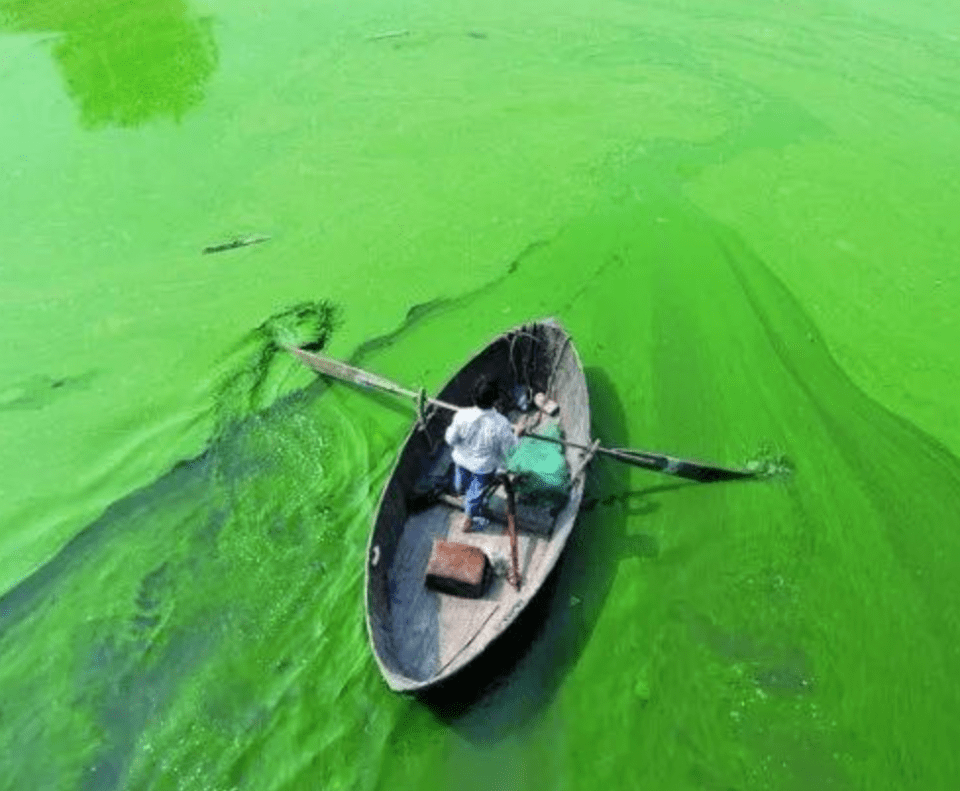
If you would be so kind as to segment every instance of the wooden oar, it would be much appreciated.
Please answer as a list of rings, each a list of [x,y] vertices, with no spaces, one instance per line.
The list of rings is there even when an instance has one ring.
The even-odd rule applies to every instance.
[[[533,434],[527,434],[535,439],[602,455],[638,467],[701,482],[710,482],[757,477],[757,472],[753,471],[716,465],[647,451],[615,448],[593,447],[569,441]],[[286,349],[309,367],[325,375],[368,388],[374,388],[409,398],[422,405],[427,403],[443,409],[455,411],[463,407],[425,396],[423,392],[407,389],[387,379],[317,353],[311,352],[288,345]]]

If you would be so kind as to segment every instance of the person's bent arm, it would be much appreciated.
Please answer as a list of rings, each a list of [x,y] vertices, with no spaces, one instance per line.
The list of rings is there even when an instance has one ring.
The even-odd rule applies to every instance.
[[[444,437],[447,444],[452,446],[459,442],[461,438],[459,434],[459,422],[457,419],[459,413],[456,412],[451,423],[446,430]]]

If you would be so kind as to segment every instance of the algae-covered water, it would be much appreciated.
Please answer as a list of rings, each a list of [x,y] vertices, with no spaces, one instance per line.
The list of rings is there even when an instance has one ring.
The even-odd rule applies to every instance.
[[[785,789],[945,789],[957,787],[960,696],[960,401],[960,277],[960,29],[954,9],[920,2],[560,2],[232,2],[228,0],[0,0],[0,439],[0,787],[14,789]],[[499,331],[539,316],[557,316],[572,334],[587,370],[596,436],[605,443],[722,461],[781,465],[783,474],[758,482],[699,485],[597,461],[573,541],[498,680],[472,695],[427,703],[388,692],[367,649],[362,610],[363,545],[380,489],[414,416],[406,404],[320,381],[279,351],[278,342],[310,343],[408,385],[434,390]],[[202,250],[253,236],[268,240],[205,255]]]

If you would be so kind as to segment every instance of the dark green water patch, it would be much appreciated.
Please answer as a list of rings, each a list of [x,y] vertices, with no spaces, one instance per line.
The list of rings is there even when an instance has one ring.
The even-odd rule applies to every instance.
[[[50,778],[45,787],[114,789],[170,775],[165,766],[179,765],[173,776],[198,770],[192,742],[183,735],[202,731],[208,744],[223,736],[225,744],[268,728],[277,696],[303,681],[304,667],[350,663],[332,657],[364,643],[353,622],[341,631],[340,596],[359,598],[359,573],[341,558],[362,554],[363,526],[371,475],[382,475],[382,465],[367,454],[379,444],[360,437],[359,430],[341,417],[334,398],[317,399],[327,388],[321,382],[267,405],[240,387],[237,374],[226,391],[234,400],[220,409],[247,410],[239,419],[225,422],[205,455],[180,464],[153,484],[116,503],[66,545],[58,555],[0,599],[0,648],[4,690],[21,717],[19,727],[4,728],[4,738],[18,743],[3,774],[26,785],[40,777]],[[262,390],[271,366],[280,366],[278,342],[323,345],[333,328],[334,311],[327,303],[313,303],[280,313],[256,329],[225,367],[242,358],[251,383]],[[265,664],[285,670],[259,677],[257,652],[263,650],[271,657]],[[319,617],[331,623],[338,640],[324,639]],[[246,679],[243,685],[221,690],[218,678]],[[43,648],[52,638],[60,648],[52,654]]]
[[[737,673],[742,675],[764,692],[778,694],[808,694],[814,692],[814,680],[807,658],[801,650],[790,645],[761,644],[748,635],[726,631],[702,619],[693,619],[691,626],[694,636],[705,643],[720,657],[734,666]],[[768,595],[775,596],[784,583],[781,576],[769,585]]]
[[[96,372],[91,371],[79,375],[71,376],[54,376],[46,374],[36,374],[6,386],[0,393],[0,410],[29,410],[42,409],[60,398],[68,397],[74,393],[89,388],[97,376]]]
[[[766,266],[729,232],[715,227],[716,247],[692,244],[656,266],[655,299],[661,332],[654,332],[651,405],[658,418],[683,443],[727,433],[720,426],[757,428],[789,452],[797,474],[781,484],[728,490],[701,514],[686,513],[682,531],[704,544],[677,554],[676,539],[664,540],[660,561],[682,577],[662,583],[676,598],[661,628],[668,631],[670,619],[694,619],[693,646],[673,637],[674,654],[697,678],[698,695],[717,702],[732,696],[731,722],[748,723],[752,733],[794,734],[789,738],[756,738],[755,747],[775,788],[847,787],[865,772],[875,780],[883,775],[881,755],[910,754],[887,765],[896,775],[891,784],[939,784],[954,773],[949,761],[938,765],[935,756],[950,725],[941,712],[958,704],[949,675],[957,669],[958,585],[953,571],[960,549],[956,533],[947,527],[960,487],[960,464],[942,445],[862,395],[831,358],[817,329]],[[842,732],[860,727],[879,752],[848,752]],[[726,669],[705,659],[692,663],[697,641],[705,643]],[[904,717],[926,736],[917,740],[903,727]],[[685,230],[690,222],[661,213]],[[669,518],[663,508],[651,516],[654,522]],[[876,713],[848,717],[851,709]]]
[[[183,0],[147,0],[138,4],[117,0],[59,0],[51,3],[40,0],[1,0],[0,5],[0,27],[16,33],[60,33],[51,51],[67,91],[79,107],[81,124],[91,129],[108,126],[133,127],[162,117],[178,121],[203,101],[205,86],[216,68],[218,57],[211,18],[197,16]]]
[[[46,566],[3,598],[0,637],[6,695],[22,715],[42,724],[42,736],[22,748],[7,776],[28,781],[47,753],[56,752],[58,773],[49,787],[104,789],[127,787],[190,771],[210,778],[231,771],[231,745],[242,736],[235,760],[244,765],[251,741],[272,728],[283,696],[307,678],[323,678],[323,667],[340,666],[349,676],[352,654],[366,650],[352,607],[342,612],[341,597],[359,601],[359,567],[346,560],[363,554],[365,501],[371,482],[366,443],[343,421],[329,398],[318,413],[317,389],[312,398],[301,393],[251,417],[224,433],[202,458],[181,465],[157,483],[112,506]],[[56,635],[59,650],[42,658],[43,677],[24,672],[14,655],[30,656],[45,643],[43,635]],[[88,723],[63,733],[57,718]],[[219,742],[227,753],[206,752]],[[199,744],[206,758],[196,765]]]

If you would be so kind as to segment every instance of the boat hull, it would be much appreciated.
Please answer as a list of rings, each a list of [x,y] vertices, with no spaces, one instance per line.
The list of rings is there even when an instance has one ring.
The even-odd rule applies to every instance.
[[[563,452],[572,477],[568,499],[552,517],[550,530],[526,530],[521,519],[519,554],[522,583],[519,591],[498,577],[480,599],[467,599],[430,590],[422,583],[434,540],[453,540],[482,548],[491,558],[509,556],[508,538],[496,522],[483,532],[459,533],[459,513],[449,499],[424,498],[423,486],[431,465],[443,464],[445,449],[442,436],[453,415],[449,410],[436,410],[413,429],[406,440],[383,491],[371,531],[366,560],[366,620],[371,647],[382,675],[392,690],[421,693],[444,682],[473,663],[517,620],[551,573],[575,525],[582,499],[589,454],[569,447]],[[585,377],[577,352],[568,334],[556,320],[546,319],[515,328],[497,337],[473,358],[444,386],[437,399],[454,405],[469,406],[472,386],[480,374],[497,379],[505,393],[545,393],[561,407],[555,419],[565,439],[583,445],[590,445],[590,411]]]

